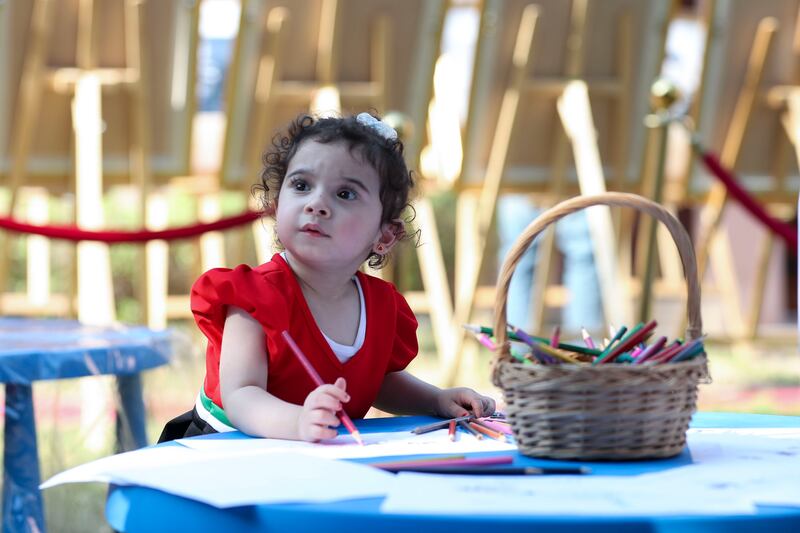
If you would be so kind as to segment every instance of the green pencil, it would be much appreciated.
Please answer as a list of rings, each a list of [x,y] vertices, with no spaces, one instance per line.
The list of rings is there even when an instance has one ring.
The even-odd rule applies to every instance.
[[[595,356],[597,356],[603,351],[595,348],[590,348],[582,346],[559,342],[557,347],[564,350]],[[493,328],[478,325],[464,324],[463,326],[465,329],[474,333],[483,333],[492,336],[494,336]],[[509,339],[524,342],[524,341],[521,337],[512,331],[508,331]],[[549,345],[551,339],[537,336],[530,336],[535,340]]]

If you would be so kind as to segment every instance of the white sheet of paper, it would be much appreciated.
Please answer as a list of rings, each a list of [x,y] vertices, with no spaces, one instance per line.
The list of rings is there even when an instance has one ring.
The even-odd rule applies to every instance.
[[[214,452],[201,453],[182,446],[162,446],[134,451],[107,457],[70,469],[54,476],[40,486],[44,489],[65,483],[86,482],[101,482],[149,487],[221,507],[228,507],[264,503],[301,502],[327,502],[347,499],[383,496],[394,478],[392,474],[370,467],[354,463],[281,452],[232,453]]]
[[[306,502],[328,502],[340,500],[383,496],[394,479],[393,475],[374,468],[345,461],[339,461],[288,453],[258,453],[234,455],[192,464],[165,465],[158,468],[127,470],[113,474],[115,478],[129,484],[150,487],[222,508],[256,504]]]
[[[68,470],[58,473],[40,485],[40,490],[67,483],[90,482],[101,482],[106,483],[115,481],[114,474],[120,472],[133,469],[157,469],[167,465],[189,462],[198,460],[200,456],[197,452],[178,446],[162,446],[142,449],[110,456],[77,466]]]
[[[200,439],[194,438],[177,440],[176,442],[191,449],[205,452],[228,451],[249,452],[270,450],[275,451],[285,451],[319,457],[347,459],[354,458],[384,457],[405,455],[426,454],[434,455],[441,454],[447,455],[495,451],[516,451],[516,444],[486,438],[479,440],[472,436],[461,433],[455,442],[450,441],[446,429],[432,432],[418,435],[409,432],[366,433],[362,435],[366,446],[360,446],[348,435],[339,435],[337,438],[316,443],[274,439]]]
[[[641,516],[699,514],[749,514],[754,512],[754,506],[746,499],[733,497],[729,494],[721,495],[709,490],[666,490],[661,486],[643,484],[636,477],[600,476],[424,476],[419,474],[401,473],[392,485],[381,507],[382,512],[404,514],[486,514],[488,509],[493,514],[536,515]]]
[[[776,505],[800,507],[800,439],[793,438],[722,432],[718,433],[694,432],[687,436],[694,464],[665,471],[646,474],[639,477],[657,485],[674,487],[697,486],[746,497],[758,505]]]

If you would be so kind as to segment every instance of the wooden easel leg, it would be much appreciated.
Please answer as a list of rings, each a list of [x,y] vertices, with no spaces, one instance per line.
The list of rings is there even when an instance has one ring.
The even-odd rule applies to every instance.
[[[46,308],[50,300],[50,241],[45,237],[30,234],[27,238],[27,286],[28,300],[32,307],[42,309]],[[27,199],[27,218],[31,223],[41,225],[47,224],[49,219],[48,212],[48,206],[49,196],[46,189],[37,187],[28,190]]]
[[[478,284],[478,276],[484,259],[487,239],[494,214],[502,176],[504,172],[516,114],[530,56],[532,42],[538,16],[538,7],[531,3],[524,9],[516,40],[513,62],[511,80],[504,94],[490,154],[485,180],[478,202],[478,222],[476,230],[476,237],[478,264],[473,273],[473,278],[467,283],[463,301],[456,301],[455,319],[457,325],[469,321],[472,312]],[[458,372],[458,361],[456,357],[445,373],[445,383],[452,383]],[[460,352],[464,339],[464,333],[459,329],[455,336],[454,350],[456,354]]]
[[[736,275],[733,269],[733,257],[731,252],[729,238],[718,231],[712,240],[709,256],[715,279],[715,283],[719,290],[721,300],[725,315],[725,321],[729,329],[731,338],[740,338],[746,333]]]
[[[35,0],[30,23],[28,44],[23,65],[16,107],[15,120],[11,130],[11,164],[7,184],[10,194],[9,206],[7,212],[13,218],[17,200],[18,190],[23,182],[27,171],[27,164],[42,93],[43,74],[53,17],[53,2],[49,0]],[[10,256],[10,234],[0,231],[0,295],[6,290]],[[2,298],[0,298],[0,311],[2,307]]]
[[[429,300],[429,306],[434,338],[440,358],[440,363],[445,372],[454,367],[457,354],[456,347],[453,341],[454,333],[453,313],[448,280],[441,251],[441,245],[433,209],[429,199],[423,197],[415,202],[414,206],[422,233],[420,244],[416,249],[424,288]]]
[[[767,17],[759,23],[750,53],[745,80],[739,94],[720,158],[722,165],[731,169],[735,168],[745,131],[751,116],[769,49],[778,26],[777,19]],[[710,190],[707,201],[701,213],[701,225],[697,241],[698,273],[702,281],[707,266],[711,243],[718,228],[727,198],[727,194],[723,185],[715,183]]]
[[[751,340],[755,340],[757,336],[758,330],[763,304],[768,271],[774,245],[774,239],[772,235],[768,234],[761,243],[758,259],[758,263],[755,280],[753,286],[753,292],[750,303],[750,311],[747,322],[747,338]]]

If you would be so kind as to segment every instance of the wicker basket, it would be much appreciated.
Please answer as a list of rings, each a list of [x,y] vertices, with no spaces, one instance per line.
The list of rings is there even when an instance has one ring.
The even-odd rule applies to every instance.
[[[661,206],[637,195],[622,193],[608,193],[569,199],[546,211],[530,224],[514,244],[503,264],[497,286],[494,329],[498,347],[493,373],[493,383],[503,390],[513,432],[521,453],[531,456],[564,459],[599,460],[625,460],[669,457],[680,453],[685,443],[685,434],[696,404],[698,382],[709,379],[705,355],[686,362],[639,366],[619,364],[593,365],[564,364],[560,365],[522,364],[511,357],[506,332],[506,303],[511,277],[522,255],[536,236],[548,226],[568,214],[596,205],[630,207],[653,216],[668,228],[678,248],[687,282],[688,339],[698,338],[701,332],[700,293],[695,257],[690,239],[680,222]]]

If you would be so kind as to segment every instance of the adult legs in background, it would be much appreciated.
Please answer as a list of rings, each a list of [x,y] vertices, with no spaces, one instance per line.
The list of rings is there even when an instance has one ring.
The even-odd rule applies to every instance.
[[[568,333],[578,333],[582,327],[592,330],[601,329],[603,319],[599,286],[594,266],[592,246],[585,213],[579,212],[562,219],[556,225],[556,244],[564,257],[563,282],[569,292],[569,299],[562,312],[561,328]],[[537,207],[525,194],[502,195],[498,202],[497,217],[499,262],[502,263],[514,242],[528,225],[543,209]],[[512,277],[507,304],[507,315],[509,323],[525,328],[531,325],[531,295],[534,272],[537,262],[537,245],[536,240],[523,256]]]
[[[503,195],[498,198],[497,215],[497,227],[499,239],[498,254],[498,264],[502,264],[516,239],[540,212],[525,195]],[[529,248],[523,256],[517,266],[512,277],[507,300],[507,319],[509,323],[524,329],[529,328],[531,320],[531,295],[534,271],[537,258],[536,250],[538,246],[537,239]]]
[[[593,258],[593,248],[585,212],[580,211],[561,219],[556,226],[556,243],[564,257],[563,268],[563,283],[569,291],[569,298],[562,312],[562,329],[568,332],[579,332],[581,327],[596,331],[602,328],[603,319],[600,289]]]

